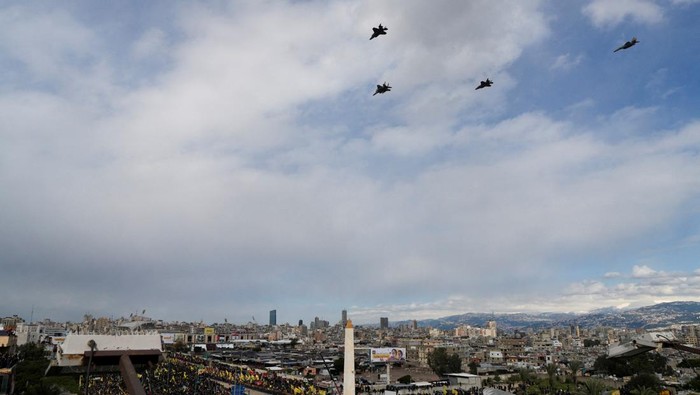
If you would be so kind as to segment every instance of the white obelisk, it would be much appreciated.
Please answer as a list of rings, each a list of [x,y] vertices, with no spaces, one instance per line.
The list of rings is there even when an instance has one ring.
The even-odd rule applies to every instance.
[[[348,319],[345,329],[344,350],[344,364],[343,387],[343,395],[355,395],[355,380],[354,359],[355,361],[354,352],[354,331],[352,323],[350,319]]]

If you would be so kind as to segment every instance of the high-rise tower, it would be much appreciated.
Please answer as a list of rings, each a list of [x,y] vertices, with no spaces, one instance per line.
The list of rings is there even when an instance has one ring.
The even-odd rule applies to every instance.
[[[269,325],[271,326],[275,326],[276,324],[276,310],[271,310],[269,313]]]

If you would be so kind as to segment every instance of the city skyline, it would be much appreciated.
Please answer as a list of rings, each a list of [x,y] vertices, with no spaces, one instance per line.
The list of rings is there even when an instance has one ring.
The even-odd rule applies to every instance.
[[[345,309],[353,322],[399,321],[480,312],[582,312],[605,307],[632,307],[677,300],[700,301],[700,118],[699,53],[688,38],[699,36],[700,1],[652,0],[553,2],[465,1],[151,2],[98,3],[79,0],[71,3],[11,2],[0,5],[0,269],[3,301],[0,314],[75,319],[85,314],[126,316],[142,310],[167,321],[247,322],[276,310],[276,322],[310,322],[315,315],[336,323]],[[634,36],[640,43],[618,52],[612,52]],[[372,97],[377,85],[385,82],[393,89]],[[389,30],[369,41],[379,23]],[[487,77],[494,85],[475,90]]]
[[[582,313],[569,313],[538,311],[527,313],[512,313],[465,311],[455,315],[439,317],[435,316],[421,319],[409,319],[390,321],[389,317],[379,317],[379,321],[356,322],[356,326],[365,326],[386,329],[406,326],[415,328],[420,323],[428,327],[435,325],[442,327],[472,326],[476,328],[482,326],[488,329],[492,328],[498,320],[502,326],[510,329],[540,327],[545,326],[578,328],[581,324],[588,328],[596,327],[637,328],[667,327],[673,325],[689,324],[695,322],[700,308],[700,302],[686,301],[675,301],[633,308],[605,308]],[[94,320],[98,322],[113,321],[123,321],[203,324],[207,325],[262,326],[294,326],[293,322],[276,322],[276,310],[271,310],[269,315],[275,317],[274,324],[271,319],[267,324],[258,323],[254,316],[246,322],[236,322],[225,318],[221,321],[192,320],[188,319],[171,321],[146,315],[145,308],[140,315],[132,313],[127,316],[116,316],[112,314],[105,316],[94,316],[88,313],[82,317],[65,321],[56,321],[48,317],[37,318],[32,314],[29,319],[21,314],[0,315],[0,320],[18,321],[35,324],[49,322],[60,324],[65,322],[78,323]],[[303,326],[306,321],[309,329],[321,329],[337,326],[346,327],[347,310],[342,310],[340,319],[336,322],[331,318],[315,316],[313,320],[298,319],[296,326]]]

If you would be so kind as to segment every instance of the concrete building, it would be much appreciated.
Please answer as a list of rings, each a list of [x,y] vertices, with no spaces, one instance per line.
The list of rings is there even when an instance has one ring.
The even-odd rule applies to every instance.
[[[156,364],[162,360],[161,334],[154,332],[149,334],[129,335],[69,334],[58,348],[56,359],[51,361],[46,375],[72,375],[90,372],[97,374],[104,372],[120,372],[128,394],[145,394],[143,386],[138,377],[135,367]]]
[[[494,321],[488,321],[486,327],[484,331],[484,336],[489,337],[494,337],[494,339],[497,335],[497,331],[496,322]]]
[[[24,322],[22,318],[17,315],[12,315],[14,316],[3,317],[5,318],[0,318],[0,327],[1,327],[6,330],[16,328],[17,324]]]
[[[697,347],[700,343],[699,341],[700,337],[700,325],[685,325],[681,327],[681,336],[685,344],[688,344]]]
[[[63,343],[59,345],[55,360],[52,360],[46,375],[81,374],[91,372],[95,373],[120,371],[128,394],[146,394],[138,377],[135,366],[144,366],[160,362],[162,358],[161,335],[155,332],[149,334],[127,335],[68,334]]]
[[[39,343],[42,339],[42,335],[40,331],[39,325],[33,324],[34,325],[23,324],[19,324],[16,332],[15,333],[17,337],[17,347],[29,343]]]
[[[0,330],[0,353],[4,354],[5,353],[14,353],[17,345],[17,338],[15,334],[11,331],[7,330]]]
[[[389,322],[388,317],[380,317],[380,329],[388,329],[389,327]]]
[[[315,317],[314,322],[311,323],[311,329],[314,330],[319,330],[330,327],[329,326],[329,322],[328,321],[319,319],[319,317]]]
[[[515,338],[511,337],[505,338],[506,337],[498,339],[498,344],[499,348],[507,354],[510,355],[517,354],[515,355],[524,353],[526,345],[526,339],[522,338]]]
[[[112,357],[120,355],[124,353],[150,355],[155,355],[160,356],[162,352],[161,337],[157,332],[150,334],[114,335],[67,334],[64,343],[59,345],[56,357],[56,365],[60,367],[75,366],[81,366],[86,364],[86,358],[88,358],[91,351],[89,344],[90,339],[94,341],[96,345],[94,358],[107,357]]]
[[[481,377],[477,375],[466,373],[449,373],[445,374],[451,386],[456,386],[460,388],[465,390],[469,389],[474,388],[480,389],[482,386],[481,381]]]
[[[495,350],[493,351],[489,351],[488,356],[488,362],[494,364],[501,364],[504,362],[504,358],[503,353],[499,350]]]

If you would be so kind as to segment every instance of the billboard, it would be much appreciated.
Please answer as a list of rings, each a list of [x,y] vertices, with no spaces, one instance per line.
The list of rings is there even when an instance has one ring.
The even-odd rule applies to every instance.
[[[213,327],[208,327],[204,328],[204,334],[207,335],[214,335],[215,333],[215,331]]]
[[[161,337],[163,345],[164,344],[174,344],[175,342],[175,334],[171,333],[161,333]]]
[[[406,360],[406,348],[370,348],[370,362],[397,362]]]

